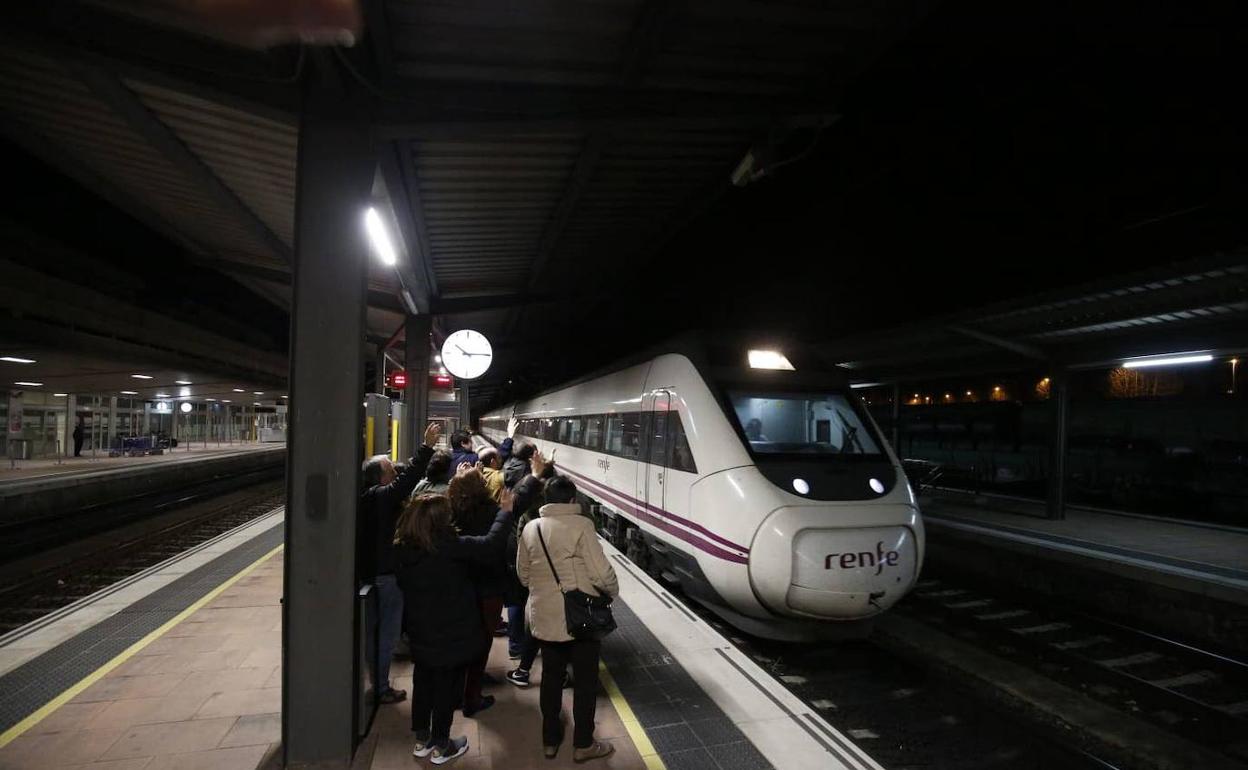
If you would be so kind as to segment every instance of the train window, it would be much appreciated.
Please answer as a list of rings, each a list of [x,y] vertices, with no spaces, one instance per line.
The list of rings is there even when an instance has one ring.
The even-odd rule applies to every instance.
[[[668,437],[671,445],[671,459],[670,466],[675,469],[693,473],[697,472],[696,465],[679,414],[674,411],[670,411],[667,418]]]
[[[648,437],[648,463],[655,465],[667,465],[668,446],[666,440],[668,411],[657,411],[650,414]]]
[[[641,413],[627,413],[621,416],[621,445],[618,454],[623,457],[632,458],[638,457],[641,438]]]
[[[619,456],[622,454],[623,432],[623,415],[617,414],[607,415],[607,428],[606,435],[605,452],[614,456]]]
[[[584,444],[585,448],[597,451],[601,451],[605,424],[606,421],[604,415],[594,415],[585,418],[585,433]]]
[[[552,441],[557,440],[557,430],[555,425],[555,421],[553,418],[549,418],[541,421],[541,438],[545,440]]]
[[[563,444],[570,444],[569,438],[571,427],[571,419],[565,417],[557,418],[558,427],[557,442]]]
[[[882,455],[879,441],[867,421],[856,410],[849,396],[837,393],[785,393],[729,392],[733,410],[753,452],[773,454],[789,453],[818,454]]]
[[[582,445],[584,428],[584,422],[583,417],[571,417],[567,418],[569,425],[568,441],[564,442],[571,446],[579,447]]]

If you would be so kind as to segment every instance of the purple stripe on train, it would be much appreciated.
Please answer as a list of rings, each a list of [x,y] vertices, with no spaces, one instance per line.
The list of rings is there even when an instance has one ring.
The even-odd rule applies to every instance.
[[[709,543],[696,535],[659,518],[638,505],[644,505],[651,510],[692,528],[732,547],[748,553],[747,549],[732,543],[706,530],[701,526],[658,508],[643,503],[602,483],[560,466],[559,470],[566,473],[588,486],[614,503],[626,509],[648,523],[685,541],[705,552],[722,559],[736,563],[747,564],[749,559],[745,555],[728,551],[713,543]]]

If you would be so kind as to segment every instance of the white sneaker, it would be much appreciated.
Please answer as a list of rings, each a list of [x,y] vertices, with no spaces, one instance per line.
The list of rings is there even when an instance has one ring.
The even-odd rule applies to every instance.
[[[420,758],[425,758],[435,749],[428,739],[422,740],[418,739],[413,750],[413,756]]]
[[[433,764],[440,765],[451,761],[467,752],[468,748],[468,742],[466,737],[462,737],[449,739],[447,746],[435,748],[430,759]]]

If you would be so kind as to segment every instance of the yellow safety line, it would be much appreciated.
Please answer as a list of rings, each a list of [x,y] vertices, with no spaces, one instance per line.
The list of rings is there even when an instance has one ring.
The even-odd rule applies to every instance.
[[[40,722],[60,707],[139,652],[168,631],[207,604],[235,583],[280,551],[285,545],[279,545],[237,573],[140,640],[135,643],[49,702],[0,735],[0,748],[7,745]]]
[[[631,739],[637,748],[647,770],[666,770],[665,764],[657,752],[611,675],[605,664],[600,661],[599,670],[600,680]]]

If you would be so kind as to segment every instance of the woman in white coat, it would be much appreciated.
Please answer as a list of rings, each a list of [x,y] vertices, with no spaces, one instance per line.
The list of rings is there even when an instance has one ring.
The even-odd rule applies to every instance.
[[[529,590],[526,616],[530,632],[540,643],[544,672],[562,672],[571,662],[573,673],[574,760],[578,762],[607,756],[614,750],[610,743],[595,740],[593,735],[601,641],[574,638],[568,633],[561,590],[579,590],[588,594],[618,596],[618,580],[602,549],[592,519],[583,515],[575,484],[565,476],[556,475],[544,484],[545,503],[539,511],[540,516],[526,524],[517,547],[516,576]],[[540,696],[544,750],[547,757],[555,757],[563,737],[561,720],[562,676],[543,675]]]

